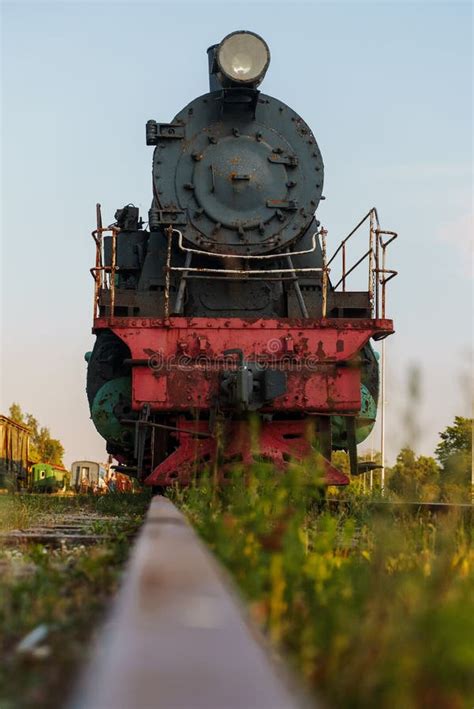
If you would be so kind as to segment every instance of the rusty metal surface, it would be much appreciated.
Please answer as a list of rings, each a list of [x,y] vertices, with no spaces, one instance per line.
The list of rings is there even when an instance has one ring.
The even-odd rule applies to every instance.
[[[136,316],[138,317],[98,317],[94,319],[94,331],[111,328],[127,328],[136,329],[160,327],[193,328],[200,327],[212,329],[234,329],[249,328],[269,330],[275,329],[280,330],[296,329],[321,330],[329,329],[348,330],[354,331],[368,329],[372,331],[385,331],[389,334],[393,333],[393,320],[384,318],[316,318],[309,321],[301,318],[262,318],[256,317],[247,319],[212,317],[214,318],[173,316],[167,322],[161,317],[154,318]]]
[[[153,501],[145,524],[136,543],[126,577],[111,616],[103,631],[84,678],[69,709],[293,709],[302,705],[296,692],[284,683],[285,669],[274,665],[266,653],[259,634],[246,624],[244,611],[217,563],[173,504],[164,498],[156,497]]]
[[[315,421],[308,418],[304,420],[263,422],[257,433],[244,421],[229,421],[224,424],[217,437],[205,440],[199,440],[194,436],[208,433],[208,422],[196,422],[194,433],[181,432],[177,437],[178,443],[176,449],[151,472],[144,482],[148,485],[168,486],[178,481],[180,485],[189,485],[197,472],[206,468],[210,470],[215,469],[221,482],[225,481],[234,463],[250,466],[256,459],[272,463],[277,471],[285,471],[289,460],[306,461],[314,476],[314,480],[321,480],[327,485],[343,486],[349,484],[349,478],[332,465],[330,461],[312,448],[312,443],[315,439]]]
[[[169,319],[170,299],[171,271],[172,238],[173,230],[170,225],[165,231],[167,236],[167,251],[165,271],[165,278],[164,301],[164,317],[165,321]]]
[[[140,409],[143,403],[150,402],[152,410],[175,411],[194,409],[209,409],[219,392],[223,369],[216,363],[215,367],[194,365],[179,366],[158,372],[146,367],[134,367],[132,375],[132,409]],[[288,390],[285,394],[263,406],[260,411],[310,411],[357,412],[360,407],[360,371],[355,368],[322,367],[318,372],[313,365],[309,370],[289,371],[282,366],[281,371],[286,373]]]
[[[144,402],[150,403],[154,411],[179,411],[191,409],[209,409],[219,390],[222,372],[238,365],[234,359],[223,354],[238,342],[245,358],[269,369],[276,368],[286,373],[287,392],[265,407],[264,411],[329,412],[354,413],[360,409],[360,369],[356,366],[346,366],[347,362],[354,358],[371,337],[388,334],[394,330],[389,320],[346,319],[340,318],[309,321],[305,319],[272,320],[268,319],[249,320],[214,318],[172,318],[165,320],[139,318],[105,319],[96,320],[96,326],[108,327],[130,348],[132,373],[132,409],[139,410]]]
[[[114,313],[115,303],[115,279],[117,268],[116,262],[117,254],[117,236],[120,231],[117,227],[111,226],[105,228],[102,226],[101,205],[97,203],[96,208],[97,228],[92,232],[92,236],[96,245],[96,253],[95,266],[89,270],[94,279],[94,294],[93,317],[96,318],[99,312],[99,302],[101,291],[107,291],[110,295],[110,309],[112,314]],[[110,233],[112,241],[111,266],[104,266],[103,242],[103,238],[106,233]]]
[[[327,301],[328,279],[328,270],[329,266],[327,260],[327,253],[326,240],[327,232],[324,228],[321,232],[322,260],[323,262],[322,285],[322,317],[326,319],[327,311]]]

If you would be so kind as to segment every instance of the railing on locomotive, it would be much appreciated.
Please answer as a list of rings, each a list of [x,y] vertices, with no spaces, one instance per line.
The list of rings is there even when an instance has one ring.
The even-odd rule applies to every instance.
[[[210,280],[218,276],[238,275],[247,277],[256,275],[271,276],[275,274],[281,277],[288,273],[292,281],[297,273],[321,272],[323,276],[323,317],[326,317],[327,289],[327,267],[325,263],[325,230],[323,229],[313,234],[311,248],[303,251],[293,252],[289,251],[263,255],[238,255],[242,260],[280,259],[289,260],[289,268],[265,269],[251,269],[199,267],[192,267],[188,264],[184,266],[171,266],[172,240],[176,234],[178,238],[178,248],[188,254],[196,253],[202,256],[211,257],[215,255],[203,250],[195,249],[184,246],[182,232],[170,225],[165,231],[168,239],[167,258],[165,269],[164,317],[169,318],[170,286],[170,275],[173,271],[183,274],[182,279],[188,278],[190,273],[200,274],[205,273]],[[323,267],[306,267],[302,268],[294,267],[291,261],[292,256],[310,253],[316,249],[316,239],[319,234],[323,240]],[[218,254],[223,258],[235,258],[235,254]]]
[[[95,266],[89,269],[95,281],[94,288],[93,316],[94,320],[99,314],[99,305],[100,293],[102,289],[107,289],[110,293],[110,316],[114,317],[115,301],[115,277],[117,269],[116,263],[117,235],[121,231],[112,225],[104,228],[102,224],[101,206],[99,202],[96,205],[96,212],[97,228],[91,233],[96,245],[96,253]],[[104,266],[103,249],[103,235],[110,232],[112,240],[111,266]]]
[[[260,255],[245,255],[239,256],[246,262],[250,260],[289,259],[290,267],[283,269],[236,269],[201,267],[191,267],[189,261],[183,266],[171,266],[173,236],[178,236],[178,248],[189,256],[193,253],[208,257],[213,255],[206,251],[184,246],[182,232],[171,225],[165,229],[167,237],[167,256],[165,268],[164,311],[165,320],[170,314],[170,297],[171,271],[183,273],[182,284],[190,273],[203,274],[209,279],[237,275],[241,276],[272,275],[276,274],[280,277],[294,279],[297,273],[322,272],[322,316],[327,317],[327,295],[329,282],[330,266],[340,251],[342,260],[342,276],[333,287],[335,291],[342,283],[342,291],[346,291],[347,277],[363,262],[368,258],[369,263],[368,276],[368,289],[372,316],[385,318],[386,302],[386,284],[399,273],[394,270],[386,268],[386,250],[390,243],[399,235],[394,231],[381,230],[377,210],[374,206],[342,241],[328,261],[326,255],[326,239],[327,231],[323,228],[313,234],[311,248],[299,251]],[[116,253],[118,229],[113,226],[103,228],[100,205],[97,204],[97,227],[92,233],[96,246],[96,265],[90,269],[95,281],[93,317],[98,317],[100,293],[103,288],[110,291],[110,316],[114,317],[115,297]],[[369,219],[369,249],[346,271],[346,244]],[[316,249],[316,240],[320,236],[323,262],[322,267],[313,267],[295,268],[291,262],[291,257],[311,253]],[[111,262],[110,266],[105,266],[103,256],[103,233],[110,233],[112,237]],[[235,254],[220,254],[221,259],[235,258]],[[383,236],[391,237],[384,242]]]
[[[347,277],[364,261],[368,258],[369,262],[368,279],[368,289],[372,313],[377,320],[380,316],[385,319],[386,301],[386,284],[399,273],[394,270],[386,268],[386,250],[390,243],[399,236],[396,232],[381,229],[377,210],[374,206],[368,212],[342,241],[327,263],[328,268],[340,251],[342,275],[338,282],[332,288],[337,289],[342,283],[342,289],[345,293]],[[369,249],[346,271],[346,244],[358,231],[367,220],[369,220]],[[391,237],[384,242],[383,235]],[[380,253],[382,253],[382,263],[380,266]]]

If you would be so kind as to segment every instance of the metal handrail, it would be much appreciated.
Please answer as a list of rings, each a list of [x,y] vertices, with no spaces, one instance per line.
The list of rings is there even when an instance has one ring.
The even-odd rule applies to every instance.
[[[345,244],[362,225],[369,218],[374,210],[376,214],[376,209],[372,208],[353,229],[342,241],[328,262],[328,267],[337,255],[341,249],[345,248]]]
[[[187,277],[193,278],[193,274],[208,274],[205,276],[219,278],[238,275],[244,277],[277,274],[281,277],[295,279],[297,273],[322,273],[322,318],[327,316],[330,265],[341,251],[342,263],[342,276],[332,289],[336,290],[342,283],[342,292],[346,291],[346,279],[365,259],[369,259],[368,288],[371,316],[385,318],[386,302],[386,284],[399,273],[386,267],[386,249],[399,235],[393,231],[381,230],[377,211],[374,206],[341,242],[329,260],[327,260],[326,243],[327,231],[323,228],[313,234],[311,248],[298,251],[259,255],[214,254],[203,250],[191,248],[184,245],[182,232],[171,225],[165,229],[167,240],[167,252],[165,268],[164,309],[164,317],[168,320],[170,313],[171,272],[183,273],[182,284]],[[96,246],[96,256],[95,265],[90,271],[95,280],[94,297],[94,318],[98,316],[100,293],[103,288],[110,291],[110,316],[114,317],[115,303],[115,278],[117,270],[117,237],[121,230],[112,225],[106,228],[102,227],[101,206],[96,204],[97,227],[92,233]],[[239,258],[244,260],[283,259],[288,262],[289,268],[259,269],[250,269],[195,267],[190,266],[192,252],[202,256],[222,258]],[[347,271],[346,264],[346,244],[367,220],[370,220],[369,235],[369,249]],[[321,237],[322,267],[295,267],[291,261],[291,257],[315,252],[318,237]],[[178,246],[181,251],[186,252],[186,266],[171,266],[172,238],[178,236]],[[108,232],[111,236],[111,263],[107,267],[103,262],[103,235]],[[391,237],[384,241],[383,236]]]
[[[360,263],[365,260],[370,253],[370,249],[347,271],[345,271],[344,275],[343,275],[337,283],[337,284],[332,287],[336,290],[340,284],[343,283],[344,287],[343,286],[343,291],[345,291],[345,280],[350,273],[355,270]]]
[[[192,248],[184,246],[182,233],[179,229],[173,228],[174,232],[178,234],[178,247],[184,252],[197,254],[201,256],[238,259],[253,260],[286,258],[288,252],[280,252],[276,253],[259,255],[247,254],[223,254],[216,252],[215,253],[200,249]],[[323,229],[313,232],[311,246],[309,249],[289,252],[292,257],[312,253],[316,250],[317,237],[325,230]]]
[[[382,318],[385,318],[386,292],[386,284],[399,273],[395,270],[386,268],[386,250],[390,243],[395,240],[398,236],[397,232],[378,229],[377,232],[377,258],[379,249],[382,248],[382,268],[378,268],[378,260],[377,263],[376,275],[378,284],[382,285],[381,292],[381,306]],[[379,311],[379,298],[378,285],[377,287],[376,310],[376,317],[378,317]],[[384,241],[383,241],[382,235],[386,235],[392,237]],[[387,274],[389,275],[386,277],[382,277]]]
[[[170,315],[170,300],[171,272],[183,273],[185,277],[193,273],[206,273],[211,277],[215,275],[236,275],[247,276],[276,274],[280,275],[289,274],[293,277],[298,273],[322,273],[322,317],[326,317],[328,278],[329,270],[325,261],[326,254],[325,239],[326,231],[322,229],[313,235],[311,249],[295,252],[289,252],[267,255],[248,255],[242,256],[234,254],[215,254],[185,247],[183,243],[182,232],[171,225],[164,230],[167,236],[167,256],[165,268],[164,319],[168,319]],[[295,267],[292,263],[289,268],[265,269],[239,269],[204,267],[191,267],[188,263],[184,266],[171,266],[172,240],[175,234],[178,238],[178,245],[181,250],[191,253],[216,257],[231,258],[255,259],[278,258],[287,260],[293,256],[313,252],[316,247],[316,237],[320,234],[322,241],[323,263],[322,267]],[[307,312],[302,308],[303,316],[307,316]]]
[[[374,206],[369,211],[340,243],[338,247],[326,264],[328,268],[341,251],[342,275],[334,287],[335,291],[342,283],[342,291],[346,292],[346,281],[348,276],[364,261],[368,258],[369,262],[368,277],[368,289],[371,315],[378,318],[381,313],[381,318],[385,318],[386,304],[386,284],[399,273],[395,270],[386,268],[386,251],[389,244],[399,236],[396,232],[381,229],[377,210]],[[367,220],[369,220],[369,249],[347,270],[346,265],[346,244]],[[392,237],[384,241],[383,235]]]
[[[96,253],[95,266],[90,269],[95,282],[94,292],[93,313],[94,319],[99,313],[99,307],[100,291],[107,288],[110,292],[110,311],[112,317],[115,309],[115,277],[117,269],[116,263],[117,241],[117,235],[121,230],[112,225],[108,227],[102,227],[101,205],[97,203],[96,208],[97,228],[92,232],[92,236],[96,245]],[[103,234],[110,232],[112,239],[112,244],[111,265],[107,266],[103,264]],[[109,274],[109,282],[107,283],[106,275]]]

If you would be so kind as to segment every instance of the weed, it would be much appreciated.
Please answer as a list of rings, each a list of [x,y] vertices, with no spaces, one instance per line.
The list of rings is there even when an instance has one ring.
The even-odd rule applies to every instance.
[[[210,479],[203,478],[186,491],[175,490],[173,494],[207,543],[233,575],[249,604],[251,612],[277,648],[285,654],[309,686],[334,706],[355,707],[453,707],[472,706],[474,697],[474,555],[471,530],[463,516],[374,512],[366,497],[350,492],[345,510],[331,514],[320,501],[320,490],[301,465],[280,476],[267,467],[256,465],[250,475],[238,470],[229,484],[215,491]]]
[[[2,529],[25,528],[34,524],[55,521],[62,514],[84,514],[93,512],[100,515],[100,519],[94,519],[88,524],[89,530],[99,535],[108,534],[107,540],[96,546],[78,546],[51,549],[41,545],[25,545],[18,549],[0,549],[0,706],[15,709],[32,706],[47,706],[52,708],[62,706],[77,677],[78,671],[87,657],[94,628],[102,620],[117,589],[123,565],[128,555],[131,535],[138,529],[149,502],[149,494],[123,495],[62,497],[39,495],[1,496],[0,501],[0,516]],[[43,654],[26,656],[16,652],[19,641],[40,624],[49,628]]]

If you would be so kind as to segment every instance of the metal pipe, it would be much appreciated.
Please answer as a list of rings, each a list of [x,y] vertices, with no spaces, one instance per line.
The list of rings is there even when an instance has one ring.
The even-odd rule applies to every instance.
[[[368,287],[369,296],[370,312],[373,317],[374,302],[373,283],[373,249],[374,227],[374,218],[372,210],[370,216],[370,222],[369,245],[369,264]]]
[[[281,252],[277,253],[260,255],[240,254],[224,254],[206,251],[200,249],[196,249],[184,246],[182,233],[179,229],[173,228],[173,232],[178,235],[178,247],[183,251],[198,254],[202,256],[225,258],[229,258],[233,259],[238,258],[248,260],[273,259],[280,259],[286,254]],[[310,249],[291,252],[291,256],[296,256],[308,254],[314,252],[316,248],[316,240],[321,230],[316,232],[312,236],[312,244]]]
[[[303,318],[308,318],[309,316],[303,297],[298,279],[296,279],[295,284],[295,289],[296,295],[300,308]],[[293,274],[295,274],[293,263],[290,255],[285,256],[288,263]]]
[[[187,271],[191,273],[197,272],[198,273],[205,273],[242,274],[246,276],[248,275],[289,273],[322,272],[324,269],[320,267],[296,268],[292,269],[267,269],[269,270],[261,269],[242,270],[234,269],[216,269],[207,267],[189,268],[172,266],[174,267],[170,267],[170,271],[182,272]]]
[[[100,290],[99,288],[98,279],[101,279],[99,274],[101,269],[94,267],[89,270],[94,279],[94,286],[93,309],[93,319],[99,316],[98,310],[99,294]]]
[[[383,242],[386,248],[394,239],[398,238],[398,233],[393,231],[377,229],[377,230],[380,235],[384,234],[386,235],[390,235],[393,237],[384,242]]]
[[[381,365],[381,493],[384,494],[385,486],[385,363],[386,365],[385,356],[385,338],[382,342]]]
[[[383,319],[385,316],[385,308],[386,288],[386,282],[387,282],[385,277],[383,277],[382,282],[382,315]],[[382,250],[382,270],[385,275],[386,263],[386,249],[385,246]]]
[[[117,233],[116,229],[112,229],[112,259],[110,275],[110,317],[114,317],[115,299],[115,283],[116,265]]]
[[[267,277],[247,277],[247,272],[242,272],[241,277],[212,276],[212,280],[222,280],[241,283],[251,281],[259,282],[266,281],[286,281],[293,282],[299,279],[295,276],[286,276],[282,278],[277,276]],[[187,280],[209,280],[209,277],[204,275],[187,275]]]
[[[100,269],[102,265],[101,260],[102,229],[102,224],[101,207],[100,203],[96,203],[96,220],[97,228],[96,235],[93,231],[93,236],[96,243],[96,269]],[[94,318],[98,316],[99,300],[101,281],[101,275],[96,272],[95,276],[94,299]]]
[[[347,291],[346,290],[346,246],[344,241],[342,248],[342,280],[343,292]]]
[[[327,265],[329,266],[334,259],[342,248],[343,246],[352,236],[373,213],[377,214],[376,213],[376,209],[372,208],[345,238],[341,242],[339,246],[329,261]]]
[[[165,231],[168,239],[167,246],[167,253],[165,269],[165,280],[164,303],[164,319],[167,320],[169,319],[169,310],[170,288],[171,266],[172,235],[174,230],[170,224]]]
[[[382,287],[382,318],[386,317],[385,316],[386,288],[386,283],[397,275],[397,271],[386,269],[386,250],[390,243],[395,240],[398,236],[397,232],[377,229],[377,234],[382,250],[382,272],[384,275],[388,273],[390,274],[387,279],[385,276],[381,281]],[[382,239],[383,234],[391,236],[385,243]]]
[[[137,424],[140,426],[144,425],[148,426],[152,428],[157,428],[171,431],[180,433],[209,438],[213,438],[215,435],[209,432],[193,430],[189,429],[184,429],[168,425],[147,421],[140,421],[133,419],[121,419],[121,423],[128,424]]]
[[[323,228],[321,232],[322,262],[323,262],[322,277],[322,317],[325,318],[327,313],[327,297],[328,275],[327,253],[326,246],[326,237],[327,231]]]
[[[370,251],[367,251],[349,270],[346,274],[346,278],[352,271],[354,271],[361,262],[365,260],[365,259],[369,254]],[[341,278],[334,287],[335,290],[340,284],[341,284],[343,279]]]
[[[174,311],[176,314],[180,314],[182,310],[185,290],[186,286],[186,278],[188,274],[188,271],[184,271],[179,286]],[[192,253],[188,252],[185,259],[185,267],[189,267],[192,259]]]
[[[375,316],[377,320],[379,317],[379,311],[380,289],[380,284],[381,284],[379,267],[380,268],[379,262],[380,256],[380,234],[378,230],[376,232],[376,239],[375,262]]]

